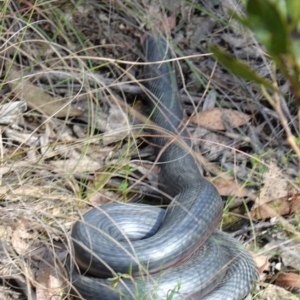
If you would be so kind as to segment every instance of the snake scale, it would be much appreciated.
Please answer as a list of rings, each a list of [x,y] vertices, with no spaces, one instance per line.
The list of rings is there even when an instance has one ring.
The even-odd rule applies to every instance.
[[[249,253],[235,240],[228,235],[216,229],[222,215],[223,205],[220,197],[213,185],[204,179],[197,165],[197,161],[189,151],[191,144],[188,134],[183,125],[183,111],[180,104],[175,75],[170,61],[165,61],[172,57],[165,39],[148,34],[143,42],[144,53],[147,63],[144,68],[145,83],[152,113],[151,120],[164,131],[154,130],[153,142],[156,146],[159,166],[159,184],[162,192],[173,199],[166,210],[145,204],[106,204],[88,211],[73,227],[72,234],[76,263],[71,271],[71,280],[74,290],[87,300],[142,299],[192,299],[215,300],[238,300],[243,298],[250,290],[257,276],[257,269]]]

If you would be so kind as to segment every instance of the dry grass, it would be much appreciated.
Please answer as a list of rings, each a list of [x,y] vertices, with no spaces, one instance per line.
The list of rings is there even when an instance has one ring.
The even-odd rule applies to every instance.
[[[298,194],[298,139],[291,145],[286,138],[299,135],[299,121],[293,99],[283,78],[273,70],[262,49],[247,32],[233,31],[229,24],[230,16],[225,13],[225,4],[218,5],[179,1],[166,5],[160,0],[155,4],[148,1],[31,1],[24,0],[1,2],[0,53],[1,79],[0,104],[13,103],[18,105],[0,111],[1,135],[0,152],[1,164],[0,241],[10,251],[2,264],[12,266],[1,270],[9,282],[14,279],[22,289],[33,292],[32,287],[38,292],[37,299],[48,298],[50,294],[60,298],[68,284],[61,262],[72,247],[69,234],[72,225],[89,207],[112,201],[131,201],[141,194],[152,194],[160,200],[159,189],[156,185],[157,169],[152,147],[144,141],[150,136],[147,130],[152,124],[145,125],[149,113],[141,100],[145,98],[141,81],[142,69],[140,39],[145,32],[154,28],[163,31],[177,55],[178,78],[189,131],[195,144],[195,154],[204,166],[205,176],[236,184],[232,191],[223,193],[229,197],[224,216],[224,228],[236,223],[239,229],[244,222],[250,228],[244,238],[249,240],[250,248],[258,253],[271,235],[249,222],[247,213],[251,208],[264,182],[263,175],[272,161],[276,161],[293,194]],[[219,44],[247,62],[261,74],[276,81],[281,88],[286,90],[286,97],[278,99],[275,111],[257,86],[235,78],[224,71],[213,59],[207,48],[208,43]],[[189,124],[190,116],[213,107],[235,110],[251,116],[251,122],[234,129],[225,120],[226,130],[216,131]],[[292,227],[287,219],[279,219],[282,232],[296,233],[300,223],[296,214]],[[176,27],[172,28],[172,12],[177,16]],[[0,290],[3,294],[12,296],[13,292]],[[247,191],[240,195],[236,186]]]

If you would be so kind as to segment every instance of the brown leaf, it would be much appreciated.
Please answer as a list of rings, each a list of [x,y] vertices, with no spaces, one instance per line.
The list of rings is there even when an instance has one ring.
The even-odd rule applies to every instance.
[[[37,299],[44,300],[61,300],[63,297],[61,292],[62,292],[65,286],[66,286],[62,275],[64,271],[59,272],[60,267],[55,258],[51,250],[47,249],[43,254],[42,258],[39,264],[39,267],[36,273],[36,283],[35,283]]]
[[[29,221],[25,219],[19,219],[16,227],[12,235],[11,239],[11,243],[15,252],[22,256],[33,255],[37,255],[41,252],[43,251],[44,247],[40,242],[37,237],[38,237],[38,232],[34,230],[34,228],[33,224]]]
[[[299,194],[295,194],[290,197],[283,197],[278,199],[272,200],[253,209],[250,214],[253,218],[258,219],[265,219],[275,217],[279,215],[281,216],[291,214],[300,211],[300,196]]]
[[[209,178],[205,178],[212,182],[213,184],[216,188],[221,196],[229,196],[244,197],[249,195],[249,192],[245,189],[239,186],[235,181],[231,180],[231,181],[220,178],[215,179]]]
[[[282,273],[280,274],[279,274],[276,280],[276,285],[277,285],[284,288],[288,290],[292,290],[299,289],[300,287],[300,276],[299,274],[291,273]]]
[[[77,108],[68,103],[61,98],[51,96],[38,87],[31,83],[30,83],[28,79],[25,79],[21,71],[19,71],[16,67],[12,66],[8,74],[7,79],[11,81],[9,84],[11,88],[15,95],[25,101],[28,105],[28,106],[41,112],[47,115],[54,115],[59,118],[68,117],[78,116],[82,114],[83,110]]]
[[[260,274],[264,272],[265,271],[269,271],[270,269],[270,264],[268,260],[268,257],[267,257],[263,255],[256,255],[254,258],[255,263],[258,268]]]
[[[103,193],[99,191],[92,193],[91,196],[87,199],[89,199],[89,204],[93,206],[97,207],[101,205],[109,203],[113,203],[114,202],[116,197],[118,196],[112,192],[111,191],[109,196],[109,192],[105,193]]]
[[[240,112],[229,109],[225,109],[213,108],[213,109],[201,112],[197,114],[190,118],[190,122],[197,125],[210,129],[215,130],[225,130],[226,128],[223,121],[224,120],[230,124],[232,128],[236,128],[245,124],[251,119],[251,116]]]
[[[283,177],[282,172],[277,166],[274,162],[270,162],[268,170],[264,173],[263,178],[263,186],[260,192],[259,196],[255,201],[255,206],[253,207],[257,207],[266,203],[272,202],[275,199],[283,198],[288,196],[289,192],[288,182],[286,178]]]
[[[259,197],[255,200],[255,204],[251,212],[251,217],[258,219],[263,219],[290,214],[300,210],[300,199],[299,194],[290,187],[287,179],[283,176],[281,171],[274,162],[270,162],[268,171],[264,173],[263,180],[263,186],[260,192]]]

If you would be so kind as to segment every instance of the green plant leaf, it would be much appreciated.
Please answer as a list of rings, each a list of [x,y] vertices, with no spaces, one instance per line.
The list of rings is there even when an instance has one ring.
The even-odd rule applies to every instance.
[[[127,180],[123,180],[119,186],[119,191],[124,192],[128,189],[128,181]]]
[[[246,64],[230,55],[224,51],[212,45],[210,49],[213,53],[216,59],[227,69],[232,73],[238,77],[242,77],[243,79],[251,81],[261,85],[263,85],[267,88],[272,90],[276,90],[276,89],[272,84],[272,83],[259,75]]]
[[[270,54],[276,55],[285,54],[288,52],[289,38],[289,32],[286,18],[285,18],[283,13],[275,2],[266,0],[248,0],[246,9],[247,17],[247,22],[249,26],[255,33],[258,39],[267,49]]]
[[[287,0],[285,1],[286,5],[287,15],[288,15],[291,26],[291,30],[297,29],[298,26],[299,28],[300,18],[300,1],[298,0]]]
[[[291,53],[293,54],[295,61],[295,62],[300,69],[300,40],[294,40],[291,45]]]
[[[251,25],[249,23],[248,19],[244,17],[243,17],[234,11],[233,10],[229,10],[229,12],[233,19],[234,19],[244,26],[245,27],[249,29],[251,29]]]

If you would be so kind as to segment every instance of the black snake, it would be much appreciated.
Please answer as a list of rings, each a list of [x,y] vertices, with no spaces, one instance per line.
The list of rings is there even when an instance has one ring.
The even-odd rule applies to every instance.
[[[220,197],[213,185],[203,178],[194,156],[188,152],[191,145],[187,131],[183,127],[183,112],[180,105],[175,75],[170,62],[156,63],[172,58],[166,42],[162,37],[156,38],[148,34],[143,43],[144,51],[147,63],[144,71],[149,98],[149,104],[152,110],[151,120],[164,131],[156,130],[153,142],[157,146],[158,164],[160,168],[159,183],[162,191],[173,199],[166,210],[143,204],[107,204],[89,211],[74,226],[72,232],[76,263],[71,273],[71,279],[74,291],[79,292],[86,300],[99,299],[103,300],[124,299],[176,299],[239,300],[249,293],[258,272],[249,253],[235,240],[228,235],[215,229],[222,215],[223,205]]]

